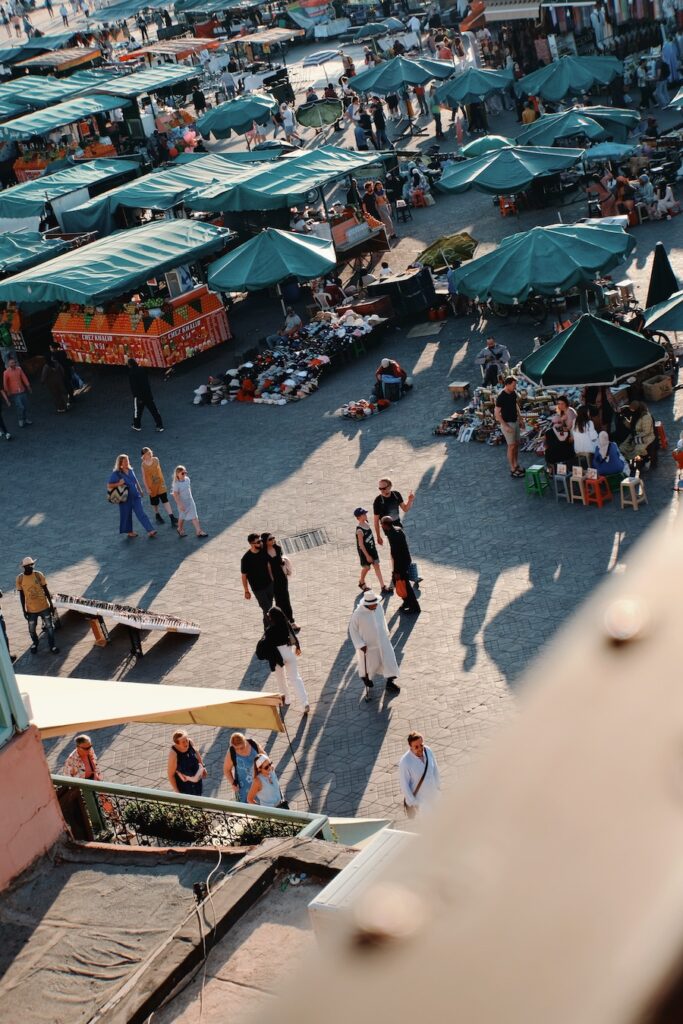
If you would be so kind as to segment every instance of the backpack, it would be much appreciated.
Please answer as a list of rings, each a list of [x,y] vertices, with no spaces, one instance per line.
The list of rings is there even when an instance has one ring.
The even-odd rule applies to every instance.
[[[231,743],[229,750],[233,766],[233,771],[235,775],[235,778],[237,778],[237,756],[234,748]],[[258,753],[258,746],[256,742],[251,738],[247,736],[247,741],[251,748],[254,752]]]

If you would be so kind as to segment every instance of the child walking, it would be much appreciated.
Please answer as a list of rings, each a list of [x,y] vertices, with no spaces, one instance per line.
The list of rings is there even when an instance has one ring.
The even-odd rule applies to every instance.
[[[191,481],[184,466],[178,465],[174,472],[172,492],[178,508],[178,522],[177,531],[180,537],[185,537],[184,525],[187,520],[191,521],[195,529],[196,535],[199,539],[209,536],[202,528],[199,521],[195,503],[191,491]]]
[[[392,594],[392,589],[385,585],[382,574],[372,529],[369,523],[366,509],[359,507],[354,510],[354,515],[357,519],[356,536],[356,541],[361,567],[358,586],[364,592],[370,590],[365,581],[371,567],[373,568],[380,584],[382,594]]]

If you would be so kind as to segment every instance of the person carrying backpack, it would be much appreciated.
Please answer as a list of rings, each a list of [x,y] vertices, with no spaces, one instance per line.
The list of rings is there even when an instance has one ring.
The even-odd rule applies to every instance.
[[[232,734],[229,747],[224,764],[224,773],[229,785],[233,788],[235,800],[245,804],[254,779],[254,763],[259,756],[265,753],[262,747],[254,740],[241,733],[237,732]]]

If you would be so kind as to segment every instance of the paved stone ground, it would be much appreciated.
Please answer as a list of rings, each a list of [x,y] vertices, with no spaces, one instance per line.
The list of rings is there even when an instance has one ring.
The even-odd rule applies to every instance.
[[[286,726],[313,807],[336,814],[394,815],[400,805],[395,771],[410,728],[421,728],[438,757],[446,780],[453,781],[491,728],[511,713],[523,668],[606,574],[627,566],[631,544],[672,505],[673,464],[666,455],[647,483],[650,504],[638,513],[568,507],[525,497],[522,483],[509,478],[502,449],[433,437],[432,428],[454,408],[445,384],[455,376],[479,380],[473,361],[483,336],[464,321],[449,320],[438,336],[410,339],[405,328],[388,336],[382,348],[325,381],[315,396],[286,408],[250,407],[194,408],[191,393],[208,373],[235,364],[230,348],[191,363],[154,388],[168,428],[164,434],[130,431],[130,400],[124,373],[114,368],[88,371],[92,388],[68,417],[56,417],[41,393],[34,400],[34,423],[0,451],[5,471],[4,514],[0,530],[1,576],[6,618],[20,672],[269,690],[268,669],[252,656],[261,625],[256,603],[243,601],[238,566],[248,531],[268,528],[281,537],[324,526],[329,542],[295,557],[292,597],[304,650],[301,666],[314,707],[308,720],[292,707]],[[378,686],[372,704],[364,704],[345,627],[358,594],[352,509],[371,502],[380,474],[418,495],[405,524],[423,576],[421,617],[401,622],[395,597],[385,609],[401,664],[402,695],[389,701]],[[118,628],[108,649],[94,648],[82,622],[65,615],[58,656],[27,654],[28,634],[11,591],[19,561],[30,552],[54,589],[140,605],[198,620],[204,631],[195,642],[173,636],[148,639],[145,659],[131,665],[126,634]],[[168,474],[180,460],[188,466],[208,541],[181,540],[166,526],[156,542],[118,538],[116,511],[106,503],[104,484],[118,451],[129,451],[135,465],[143,444],[152,444]],[[556,220],[556,210],[528,214],[513,222],[500,219],[489,197],[474,193],[440,198],[436,207],[415,212],[390,258],[394,270],[402,269],[427,242],[446,232],[468,229],[486,250],[512,231]],[[135,725],[102,730],[93,737],[105,775],[117,781],[164,787],[170,728]],[[361,424],[334,415],[343,402],[368,395],[377,358],[387,352],[408,367],[417,384],[411,396],[381,416]],[[637,229],[638,248],[628,271],[643,301],[654,242],[664,237],[680,277],[682,218]],[[277,304],[257,298],[235,309],[236,350],[251,346],[280,320]],[[229,736],[217,729],[192,730],[210,768],[207,793],[228,796],[220,774]],[[277,736],[267,742],[290,799],[298,808],[306,805],[286,736]],[[494,329],[517,361],[531,349],[533,327],[500,322]],[[655,413],[676,437],[679,400],[657,404]],[[59,768],[72,741],[68,738],[46,742],[50,764]],[[569,220],[584,212],[583,203],[562,211]]]

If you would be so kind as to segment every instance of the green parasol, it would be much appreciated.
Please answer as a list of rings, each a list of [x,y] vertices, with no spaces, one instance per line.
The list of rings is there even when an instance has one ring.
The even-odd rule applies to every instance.
[[[482,101],[494,93],[505,91],[513,82],[512,72],[500,71],[469,67],[465,72],[452,79],[438,89],[436,93],[436,99],[441,103],[453,109],[461,105]]]
[[[266,124],[277,107],[277,101],[270,95],[253,93],[225,102],[208,111],[197,120],[196,127],[205,139],[212,134],[218,139],[227,139],[231,133],[244,134],[252,129],[253,123]]]
[[[208,279],[210,286],[225,291],[254,291],[274,285],[289,277],[307,280],[318,276],[333,268],[336,264],[336,256],[333,244],[325,239],[268,228],[263,231],[209,266]]]
[[[639,112],[625,108],[616,108],[594,105],[573,108],[585,116],[589,117],[605,128],[608,134],[615,143],[625,143],[629,134],[638,124],[640,120]]]
[[[514,85],[518,95],[534,95],[555,103],[568,95],[580,95],[588,91],[596,84],[606,85],[623,72],[623,64],[615,57],[584,57],[571,55],[562,57],[522,78]]]
[[[546,386],[615,385],[632,374],[656,364],[667,357],[663,347],[634,332],[586,313],[577,322],[521,361],[521,371],[532,382]]]
[[[387,35],[390,30],[384,23],[378,22],[370,22],[358,28],[358,29],[351,38],[355,42],[379,37],[383,35]]]
[[[582,137],[589,140],[602,139],[607,134],[605,128],[596,121],[575,109],[571,109],[560,113],[544,115],[525,127],[518,135],[516,141],[518,145],[532,146],[536,145],[545,146],[552,146],[556,141],[576,137]]]
[[[463,146],[461,151],[462,155],[470,158],[474,157],[478,157],[490,152],[513,146],[515,140],[498,135],[486,135],[475,139]]]
[[[683,291],[677,291],[664,301],[645,310],[645,325],[649,330],[674,331],[674,332],[683,330]]]
[[[474,187],[489,194],[500,195],[521,191],[526,188],[537,178],[568,168],[583,156],[583,150],[577,149],[510,146],[487,154],[477,159],[463,161],[446,171],[435,186],[440,191],[447,193],[459,193]]]
[[[446,269],[455,263],[472,259],[478,243],[468,232],[461,232],[439,238],[419,254],[416,261],[422,265],[430,267],[434,271]]]
[[[353,88],[355,92],[385,94],[409,85],[425,84],[432,79],[446,79],[455,72],[453,62],[428,59],[414,60],[399,56],[357,75],[353,79]]]
[[[300,105],[296,111],[296,119],[302,126],[319,129],[324,126],[336,123],[343,116],[343,106],[340,100],[325,99]]]
[[[531,292],[549,295],[564,292],[575,286],[589,284],[598,272],[607,272],[625,260],[635,248],[636,240],[617,225],[585,224],[569,225],[558,224],[547,227],[538,227],[506,237],[498,248],[482,256],[455,272],[454,281],[458,291],[470,297],[490,297],[495,301],[509,305],[526,299]]]

